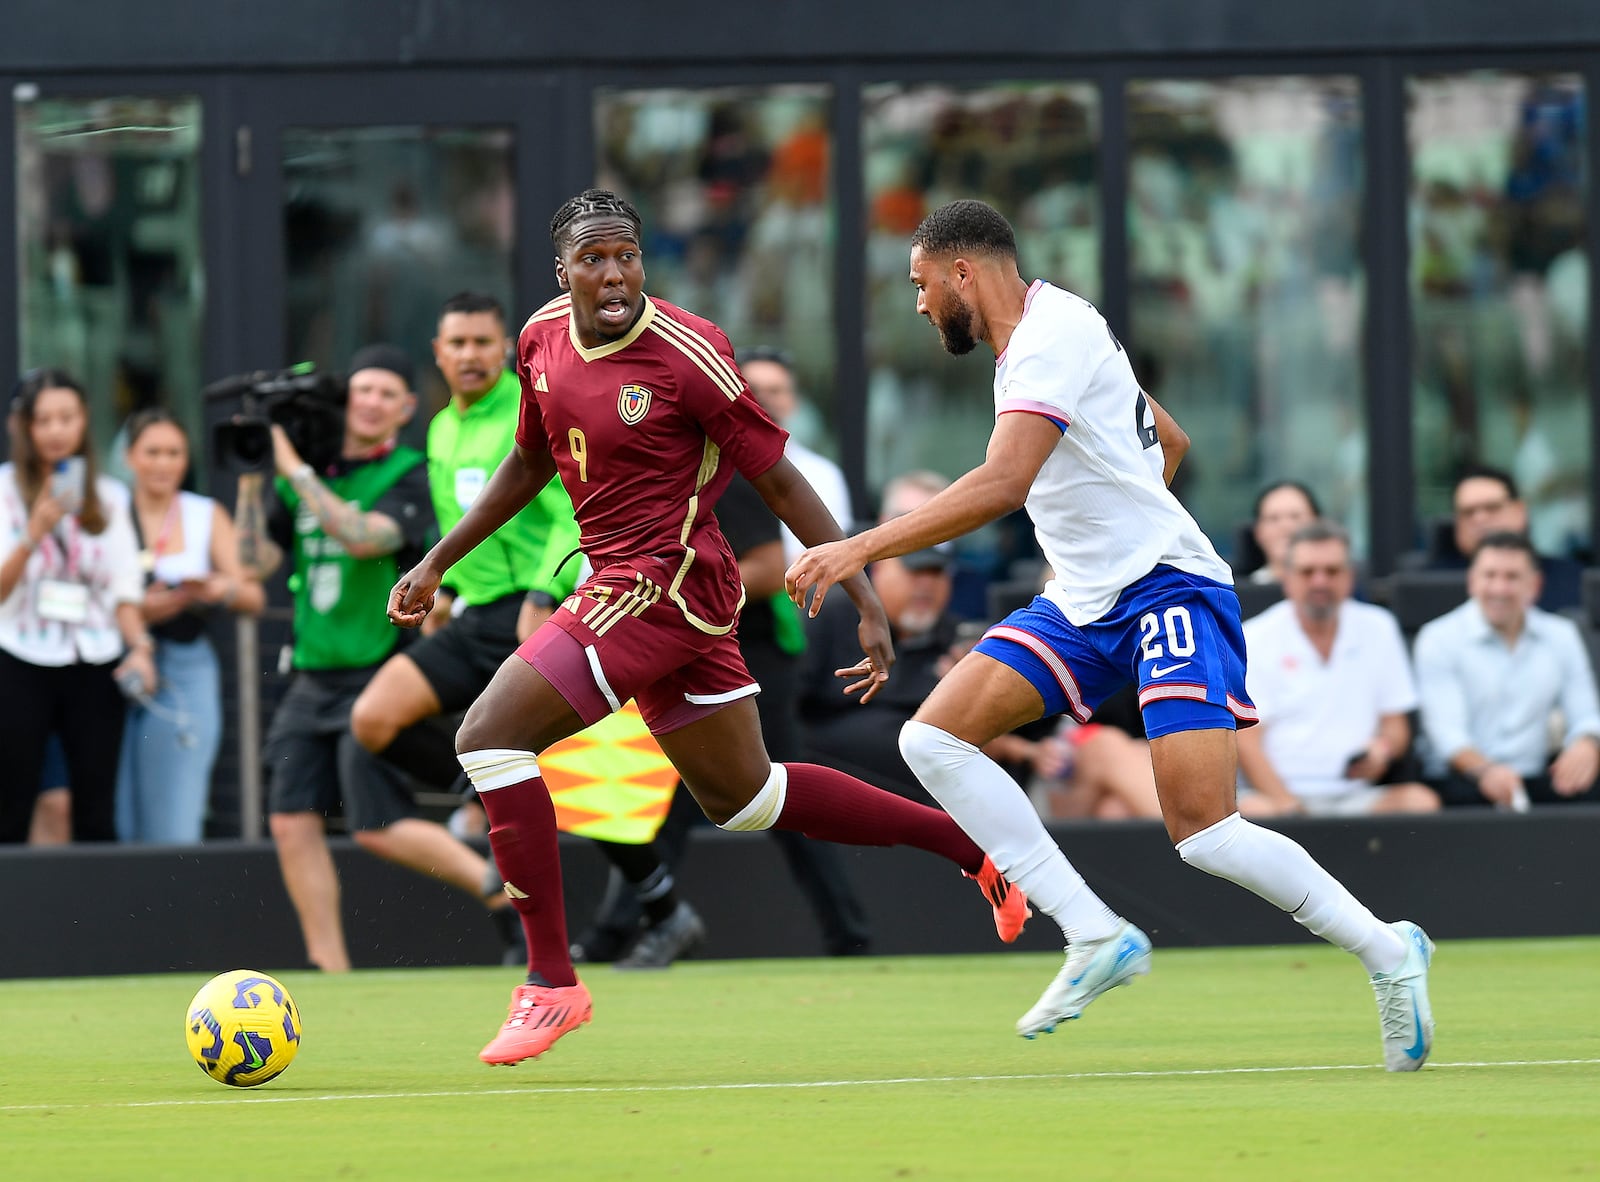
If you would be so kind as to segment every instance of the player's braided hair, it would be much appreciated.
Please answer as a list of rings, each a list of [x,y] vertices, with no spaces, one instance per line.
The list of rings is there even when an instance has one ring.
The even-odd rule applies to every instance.
[[[571,236],[571,228],[575,223],[596,216],[617,216],[629,221],[637,237],[642,238],[642,219],[636,208],[630,202],[611,191],[592,187],[572,197],[561,205],[552,218],[550,226],[551,237],[558,254],[564,253]]]
[[[982,201],[966,199],[949,203],[936,209],[924,219],[912,236],[911,247],[920,247],[926,254],[938,256],[979,253],[997,257],[1015,259],[1017,254],[1014,232],[1009,222],[993,207]]]

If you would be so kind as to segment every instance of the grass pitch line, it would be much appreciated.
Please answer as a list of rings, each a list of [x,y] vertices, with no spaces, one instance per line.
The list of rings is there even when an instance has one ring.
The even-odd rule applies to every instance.
[[[240,1104],[268,1104],[421,1099],[513,1095],[631,1094],[819,1089],[989,1082],[1021,1082],[1169,1078],[1326,1072],[1378,1072],[1382,1065],[1369,1063],[1190,1069],[906,1077],[842,1080],[741,1082],[668,1085],[587,1085],[370,1093],[303,1095],[264,1095],[252,1093],[202,1099],[179,1099],[101,1103],[27,1104],[0,1105],[1,1112],[132,1109]],[[1432,1070],[1600,1065],[1600,1058],[1438,1062],[1427,1065]]]

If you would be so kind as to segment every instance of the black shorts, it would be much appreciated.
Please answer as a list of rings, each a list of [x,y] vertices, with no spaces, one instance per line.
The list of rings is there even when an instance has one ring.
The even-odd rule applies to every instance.
[[[469,707],[486,688],[507,657],[517,649],[516,622],[525,594],[518,592],[486,604],[467,607],[439,631],[422,638],[405,650],[427,679],[439,699],[443,714]]]
[[[298,672],[275,712],[262,748],[269,779],[269,811],[274,814],[317,812],[325,816],[343,814],[350,831],[380,829],[418,813],[409,785],[400,771],[362,748],[350,731],[350,709],[356,698],[375,673],[375,669]]]

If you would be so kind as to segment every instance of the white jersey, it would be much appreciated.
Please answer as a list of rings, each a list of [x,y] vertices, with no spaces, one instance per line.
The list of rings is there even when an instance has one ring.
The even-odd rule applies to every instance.
[[[1122,348],[1098,310],[1079,296],[1037,280],[1028,291],[1024,314],[997,362],[994,383],[996,416],[1015,411],[1049,416],[1063,429],[1062,438],[1034,480],[1025,504],[1041,549],[1054,574],[1043,592],[1074,625],[1083,626],[1105,615],[1125,588],[1161,564],[1231,585],[1232,571],[1162,480],[1163,458],[1151,411]]]

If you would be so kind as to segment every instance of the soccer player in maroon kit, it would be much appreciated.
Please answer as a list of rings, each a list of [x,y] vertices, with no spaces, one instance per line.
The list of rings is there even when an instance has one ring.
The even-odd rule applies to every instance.
[[[459,757],[488,814],[494,856],[527,934],[530,970],[499,1033],[479,1055],[486,1063],[511,1064],[536,1056],[591,1017],[591,999],[569,960],[554,812],[536,755],[635,698],[646,722],[708,818],[727,830],[787,829],[846,845],[911,845],[949,859],[984,889],[1002,939],[1015,940],[1027,915],[1027,902],[948,816],[819,765],[770,763],[752,697],[758,690],[740,656],[734,630],[744,597],[736,560],[711,510],[736,469],[752,482],[772,510],[809,546],[841,536],[818,496],[783,456],[786,433],[768,418],[746,388],[726,336],[711,322],[644,294],[640,216],[628,202],[605,190],[588,190],[564,203],[552,219],[556,277],[564,293],[530,318],[519,336],[517,366],[524,393],[517,443],[460,522],[394,587],[388,611],[395,624],[415,627],[429,611],[445,571],[513,515],[558,471],[571,498],[593,574],[510,656],[469,711],[456,738]],[[885,615],[865,576],[842,585],[859,610],[863,661],[840,673],[866,701],[886,679],[893,657]]]

